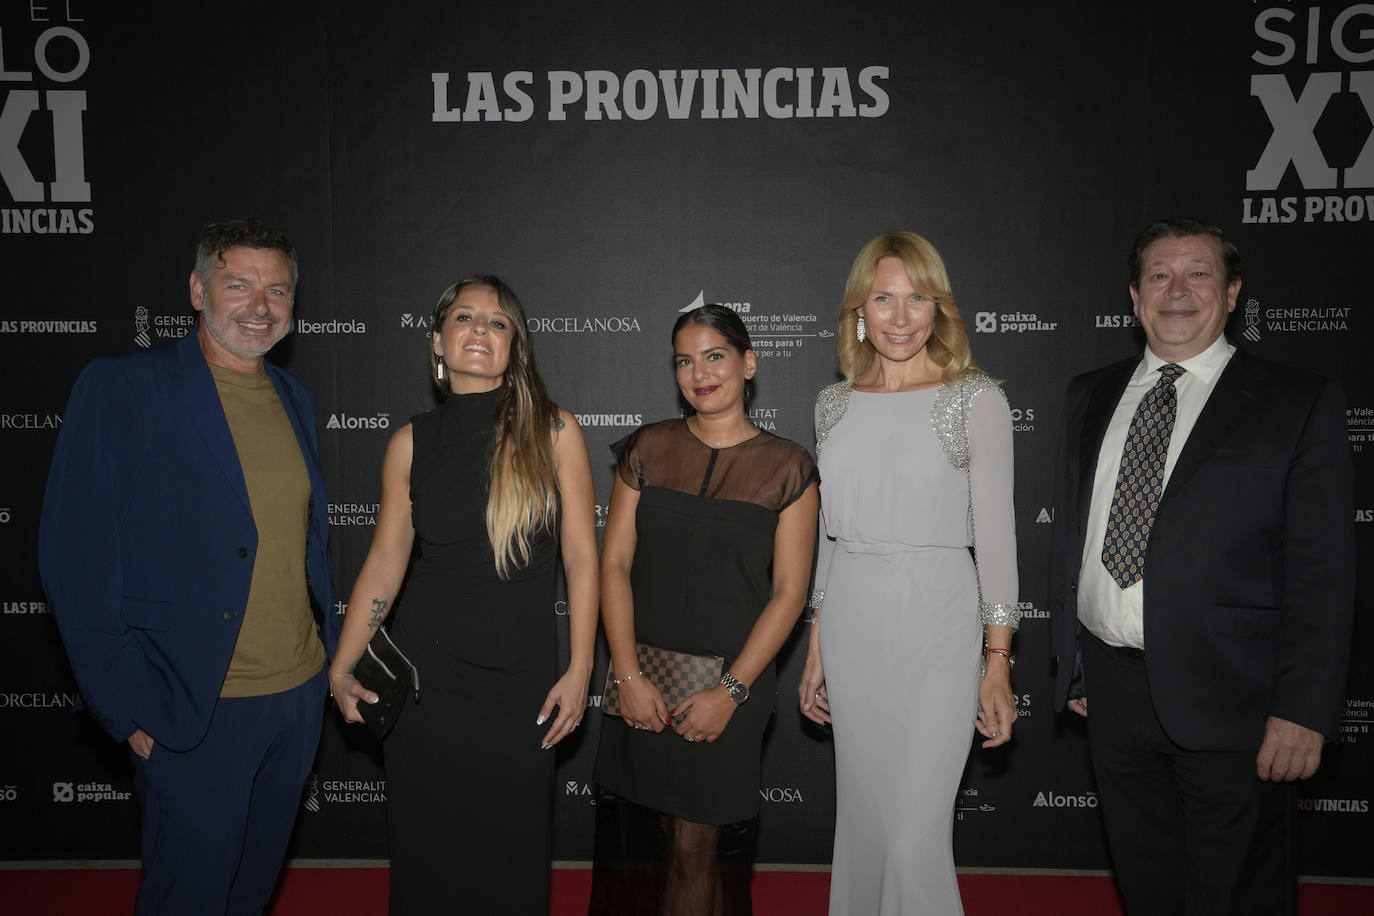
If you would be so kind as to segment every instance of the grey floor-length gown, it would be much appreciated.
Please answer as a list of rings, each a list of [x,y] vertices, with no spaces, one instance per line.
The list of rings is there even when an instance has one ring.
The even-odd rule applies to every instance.
[[[971,744],[979,678],[983,621],[1008,622],[1017,602],[1011,421],[1007,398],[988,377],[977,372],[961,380],[919,391],[888,393],[853,392],[844,382],[824,389],[817,402],[818,461],[822,480],[822,539],[812,603],[821,605],[820,643],[836,743],[837,810],[830,906],[830,916],[960,915],[962,911],[951,850],[955,796]]]

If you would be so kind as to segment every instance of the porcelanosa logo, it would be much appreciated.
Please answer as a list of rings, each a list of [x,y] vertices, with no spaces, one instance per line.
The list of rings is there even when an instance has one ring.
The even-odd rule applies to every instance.
[[[720,304],[734,311],[745,325],[749,333],[752,347],[757,358],[788,358],[798,354],[802,348],[815,339],[834,338],[834,331],[815,328],[820,318],[816,313],[788,312],[769,312],[749,301],[719,301]],[[703,288],[693,300],[678,310],[679,314],[688,312],[707,304]]]
[[[1348,321],[1352,309],[1348,307],[1263,307],[1258,299],[1247,299],[1243,315],[1244,327],[1240,336],[1253,343],[1259,342],[1264,334],[1301,333],[1340,333],[1349,331]]]
[[[1058,322],[1041,320],[1037,314],[1018,312],[1001,314],[989,311],[980,311],[975,314],[975,333],[1011,333],[1044,332],[1056,330]]]
[[[793,804],[804,803],[804,798],[800,788],[792,786],[774,786],[770,787],[762,787],[759,792],[763,801],[776,804]]]
[[[0,206],[0,232],[7,234],[89,234],[94,231],[94,210],[88,206],[68,206],[92,202],[91,184],[86,180],[84,136],[87,91],[80,87],[91,63],[91,50],[83,34],[72,25],[85,21],[71,15],[71,3],[24,4],[29,14],[29,23],[19,24],[8,34],[0,33],[0,87],[5,91],[0,112],[0,178],[14,206]],[[43,129],[50,124],[50,135]],[[53,24],[55,19],[67,24]]]
[[[59,804],[119,801],[129,801],[132,797],[132,792],[115,789],[112,784],[94,782],[76,783],[65,781],[54,781],[52,785],[52,801]]]
[[[69,710],[75,707],[77,697],[73,694],[54,692],[10,692],[0,694],[0,709],[23,710]]]
[[[1337,10],[1311,5],[1303,12],[1276,5],[1261,10],[1253,22],[1255,42],[1251,60],[1263,70],[1250,76],[1249,93],[1267,118],[1272,133],[1245,173],[1245,188],[1251,195],[1241,199],[1243,223],[1275,224],[1301,222],[1369,222],[1374,215],[1374,126],[1374,70],[1360,69],[1374,60],[1374,5],[1359,2]],[[1319,125],[1366,125],[1365,137],[1349,136],[1352,146],[1347,147],[1345,134],[1317,129]],[[1295,193],[1282,196],[1278,193],[1286,183]]]
[[[199,320],[197,315],[152,315],[145,306],[137,306],[134,315],[134,343],[140,347],[147,348],[158,342],[179,340],[193,331]]]
[[[641,329],[637,318],[632,316],[585,316],[562,315],[558,316],[531,316],[526,318],[526,326],[530,333],[560,334],[581,333],[639,333]]]

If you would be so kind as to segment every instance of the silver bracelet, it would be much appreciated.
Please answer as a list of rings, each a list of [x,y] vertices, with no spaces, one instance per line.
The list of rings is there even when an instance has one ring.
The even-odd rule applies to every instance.
[[[644,672],[641,669],[640,671],[627,675],[622,678],[613,678],[613,683],[617,685],[617,686],[636,677],[640,677],[644,676]]]

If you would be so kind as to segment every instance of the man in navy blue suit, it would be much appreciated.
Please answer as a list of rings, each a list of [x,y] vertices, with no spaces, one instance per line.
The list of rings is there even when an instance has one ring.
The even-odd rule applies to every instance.
[[[1355,564],[1351,464],[1341,389],[1328,378],[1248,354],[1223,335],[1241,286],[1241,255],[1218,227],[1191,218],[1152,222],[1137,239],[1129,261],[1129,291],[1147,344],[1144,352],[1073,379],[1068,388],[1057,471],[1050,597],[1053,651],[1059,660],[1055,702],[1087,717],[1089,748],[1119,887],[1130,914],[1291,914],[1296,890],[1291,824],[1296,805],[1288,784],[1313,775],[1341,717],[1353,610]]]
[[[177,344],[94,360],[75,383],[54,454],[40,526],[40,570],[84,703],[110,735],[130,746],[141,816],[144,878],[137,900],[138,914],[260,913],[270,899],[318,744],[326,689],[324,669],[337,635],[327,543],[328,504],[319,464],[313,401],[301,384],[263,357],[291,328],[297,276],[296,252],[284,234],[255,219],[234,219],[209,224],[202,233],[189,283],[192,306],[202,314],[196,331]]]

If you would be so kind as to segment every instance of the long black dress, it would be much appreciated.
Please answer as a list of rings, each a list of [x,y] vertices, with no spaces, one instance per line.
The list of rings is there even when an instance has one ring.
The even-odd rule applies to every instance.
[[[635,635],[638,642],[683,652],[724,656],[727,671],[744,644],[771,594],[770,574],[778,515],[818,479],[815,463],[804,448],[765,432],[732,447],[716,450],[696,439],[682,419],[648,425],[617,445],[620,479],[640,492],[636,518],[636,547],[632,569]],[[771,663],[751,686],[751,698],[738,708],[715,743],[688,743],[668,728],[660,733],[630,729],[621,718],[604,717],[594,774],[603,789],[641,806],[698,823],[723,825],[750,819],[758,813],[762,736],[775,702],[775,671]]]
[[[484,519],[496,392],[450,396],[443,405],[414,419],[411,477],[412,519],[419,549],[392,628],[395,640],[420,670],[421,703],[409,706],[384,744],[391,852],[390,907],[391,916],[439,913],[547,914],[551,853],[550,830],[554,754],[539,748],[549,724],[535,726],[536,716],[557,675],[554,577],[558,556],[556,538],[546,530],[533,539],[530,562],[505,581],[498,577]]]

